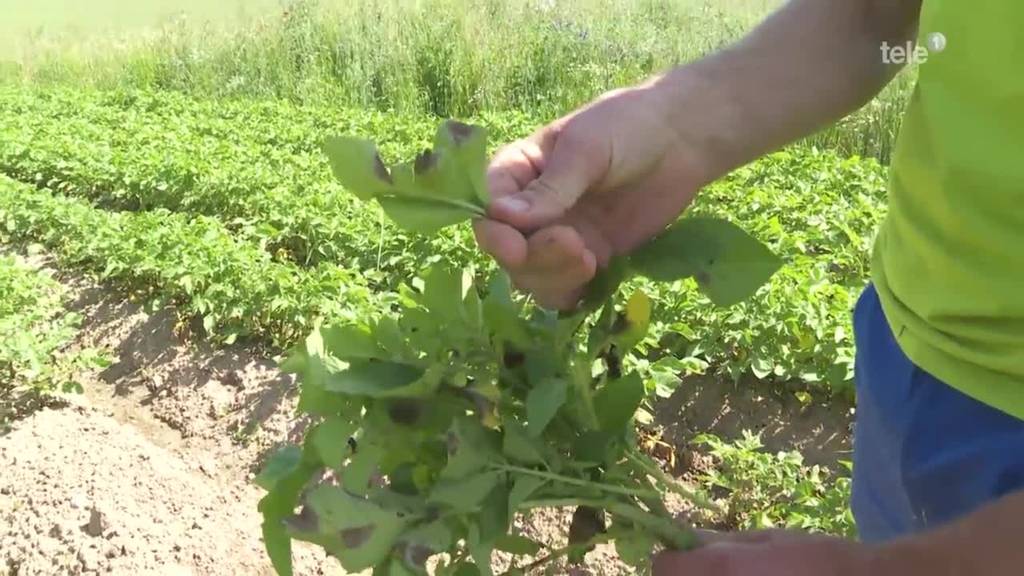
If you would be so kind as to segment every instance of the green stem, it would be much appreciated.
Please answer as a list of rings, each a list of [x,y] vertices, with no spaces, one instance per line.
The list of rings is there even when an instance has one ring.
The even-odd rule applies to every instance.
[[[418,202],[441,204],[469,212],[475,216],[482,217],[486,217],[486,209],[476,204],[458,199],[440,197],[431,195],[427,196],[416,194],[409,194],[398,192],[392,192],[381,196]]]
[[[525,510],[543,507],[557,508],[575,506],[585,506],[605,510],[614,516],[618,516],[647,529],[660,538],[663,543],[671,549],[683,551],[695,548],[698,544],[697,536],[692,528],[680,525],[669,519],[654,515],[635,506],[613,500],[588,499],[584,498],[553,499],[525,501],[518,508]]]
[[[655,491],[601,483],[563,476],[555,473],[537,470],[506,464],[492,464],[493,468],[505,471],[524,474],[577,486],[595,488],[606,492],[633,497],[649,497],[660,498],[660,494]]]
[[[639,467],[644,472],[648,474],[672,491],[704,509],[713,511],[720,512],[720,507],[703,496],[688,488],[677,481],[666,473],[659,467],[641,454],[637,454],[634,447],[626,451],[626,456]]]

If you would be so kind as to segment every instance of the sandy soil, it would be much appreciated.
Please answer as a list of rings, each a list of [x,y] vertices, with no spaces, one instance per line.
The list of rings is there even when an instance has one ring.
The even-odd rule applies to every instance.
[[[76,346],[107,348],[117,361],[104,371],[85,380],[85,393],[19,420],[0,442],[0,573],[22,576],[49,574],[201,575],[214,574],[273,574],[263,550],[256,507],[261,491],[250,483],[264,456],[283,442],[300,438],[304,423],[294,419],[295,385],[263,352],[239,345],[215,350],[201,341],[189,341],[187,327],[179,326],[173,309],[151,310],[80,275],[58,272],[56,277],[71,289],[71,308],[86,317]],[[735,436],[739,427],[768,422],[768,446],[811,450],[813,461],[833,459],[848,447],[847,435],[827,432],[845,426],[849,416],[825,409],[798,416],[799,426],[786,426],[792,418],[786,404],[743,397],[739,402],[708,383],[693,383],[658,410],[659,420],[669,423],[669,436],[683,449],[693,430],[711,430],[725,437]],[[544,510],[528,520],[518,520],[524,532],[545,542],[564,542],[569,520],[566,515]],[[296,547],[296,574],[343,574],[333,561],[312,547]],[[577,573],[629,574],[607,545],[593,552]],[[37,266],[50,266],[45,257],[35,257]]]

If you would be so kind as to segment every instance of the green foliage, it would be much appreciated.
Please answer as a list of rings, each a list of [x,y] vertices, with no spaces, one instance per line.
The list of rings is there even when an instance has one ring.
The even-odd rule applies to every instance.
[[[41,243],[51,250],[59,261],[96,272],[100,277],[116,283],[132,293],[175,303],[185,316],[201,319],[204,330],[220,341],[230,343],[239,337],[250,337],[281,345],[294,343],[313,326],[317,318],[363,317],[375,309],[369,305],[374,299],[356,275],[329,265],[306,271],[272,261],[269,255],[255,246],[235,240],[216,220],[161,211],[116,213],[99,210],[85,202],[56,195],[0,176],[0,239]]]
[[[64,310],[66,295],[62,286],[42,271],[32,267],[17,257],[0,255],[0,426],[17,416],[21,406],[29,404],[36,398],[56,392],[80,391],[79,378],[85,371],[106,365],[106,357],[98,351],[89,349],[70,351],[66,348],[77,333],[81,320],[80,315]]]
[[[106,208],[124,210],[168,210],[218,218],[236,237],[259,244],[279,260],[308,265],[329,262],[364,271],[374,283],[395,287],[422,265],[417,253],[444,254],[464,260],[484,261],[470,246],[465,231],[451,230],[431,239],[409,235],[388,221],[375,206],[357,203],[333,179],[329,163],[320,150],[323,142],[337,130],[377,140],[385,157],[412,156],[430,144],[433,120],[421,116],[391,115],[332,107],[304,108],[281,102],[201,102],[170,93],[107,94],[70,91],[35,93],[0,90],[0,169],[18,179],[61,192],[90,199]],[[493,114],[480,119],[500,141],[522,136],[530,125],[522,116]]]
[[[398,317],[316,329],[284,364],[302,380],[300,410],[327,418],[317,422],[302,446],[282,449],[256,481],[269,490],[261,505],[268,550],[279,573],[292,573],[287,557],[289,537],[322,545],[349,572],[366,569],[426,573],[425,560],[439,553],[448,554],[438,573],[452,573],[472,564],[482,574],[491,574],[491,555],[496,548],[532,553],[540,546],[509,532],[514,513],[544,506],[575,507],[568,548],[548,555],[577,561],[611,530],[623,540],[624,557],[646,571],[649,561],[636,548],[656,544],[685,551],[696,543],[693,534],[667,517],[661,495],[680,488],[639,451],[631,422],[647,391],[638,373],[624,373],[613,357],[642,340],[650,321],[650,301],[641,293],[630,298],[621,312],[614,310],[615,281],[603,284],[604,304],[564,316],[519,304],[510,295],[507,279],[476,284],[470,275],[438,263],[429,269],[418,290],[403,290]],[[415,184],[417,201],[406,206],[400,217],[408,229],[437,231],[437,204],[458,200],[478,207],[473,175],[484,173],[484,140],[478,129],[449,122],[442,126],[435,151],[421,154],[415,180],[405,183],[382,165],[371,143],[334,137],[327,146],[335,176],[362,200],[408,199]],[[696,275],[717,301],[749,296],[779,265],[776,256],[723,220],[683,220],[638,252],[618,281],[637,271],[669,280]],[[671,267],[675,245],[704,241],[708,251],[690,250],[693,266],[682,270]],[[443,141],[446,134],[471,144],[471,151]],[[475,210],[463,210],[450,224],[477,215]],[[299,493],[288,478],[313,484]],[[336,470],[335,482],[322,476],[327,468]],[[736,283],[729,293],[717,286],[725,281]]]
[[[618,532],[643,534],[648,541],[678,548],[693,545],[688,530],[647,511],[651,501],[672,488],[648,474],[655,464],[636,447],[631,421],[645,390],[638,376],[594,372],[611,343],[589,348],[584,344],[606,328],[585,323],[583,314],[561,318],[540,309],[523,308],[504,291],[485,292],[476,284],[464,286],[458,273],[439,264],[425,276],[421,291],[405,290],[398,316],[352,325],[327,325],[313,332],[284,365],[302,381],[300,408],[317,418],[302,447],[287,447],[271,460],[256,481],[269,491],[262,505],[269,548],[281,573],[291,573],[281,555],[291,537],[325,546],[350,571],[401,564],[405,570],[423,574],[425,558],[442,552],[451,554],[444,571],[471,564],[489,574],[491,553],[495,548],[527,555],[541,546],[509,531],[513,514],[543,506],[577,506],[605,510]],[[493,326],[483,320],[484,305],[510,311],[504,322]],[[520,332],[530,346],[521,349],[502,334]],[[573,550],[587,548],[599,532],[571,543]],[[306,488],[297,492],[287,478],[299,478]],[[322,475],[327,468],[336,470],[337,484]],[[512,349],[523,361],[507,362]],[[635,558],[642,568],[647,558]]]
[[[429,118],[273,102],[205,102],[167,93],[104,94],[91,92],[0,90],[0,169],[22,180],[92,200],[104,208],[151,210],[158,208],[213,217],[240,243],[261,246],[281,263],[330,264],[354,271],[374,291],[384,294],[411,280],[424,265],[440,260],[485,271],[490,264],[477,250],[465,226],[452,226],[431,237],[407,234],[387,220],[374,203],[360,203],[336,182],[321,149],[324,139],[340,130],[378,141],[384,158],[411,157],[431,144],[435,126]],[[679,374],[705,370],[734,379],[751,372],[760,379],[845,392],[851,390],[853,353],[849,310],[866,282],[870,242],[884,212],[885,172],[876,162],[855,159],[841,160],[831,153],[792,147],[740,169],[704,190],[691,209],[694,215],[728,219],[771,248],[787,265],[771,279],[771,287],[728,309],[716,309],[693,282],[656,284],[634,279],[632,286],[644,288],[654,305],[650,333],[636,348],[642,359],[625,358],[626,364],[642,370],[647,386],[668,393]],[[520,115],[492,114],[480,119],[496,144],[523,135],[536,123]]]
[[[758,436],[745,431],[743,438],[732,444],[710,434],[698,436],[694,441],[696,445],[709,451],[715,460],[714,466],[698,479],[699,484],[711,493],[725,492],[719,503],[723,509],[713,520],[743,529],[760,529],[780,527],[813,531],[849,537],[856,537],[855,525],[849,506],[851,483],[849,476],[834,474],[818,465],[807,466],[799,452],[766,453]]]

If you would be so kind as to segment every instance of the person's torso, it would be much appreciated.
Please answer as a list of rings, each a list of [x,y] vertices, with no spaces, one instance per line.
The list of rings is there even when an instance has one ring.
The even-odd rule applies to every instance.
[[[890,211],[875,248],[873,273],[888,319],[904,351],[916,364],[957,389],[1009,413],[1024,419],[1024,2],[1017,0],[966,2],[959,0],[924,0],[919,43],[931,51],[919,67],[918,82],[904,120],[891,168]]]

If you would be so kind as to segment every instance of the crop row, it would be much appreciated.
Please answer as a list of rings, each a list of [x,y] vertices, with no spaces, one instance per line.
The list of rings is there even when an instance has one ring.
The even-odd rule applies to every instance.
[[[363,135],[382,142],[384,156],[407,158],[429,145],[434,123],[430,119],[351,110],[305,109],[285,103],[213,103],[196,101],[171,93],[120,95],[67,91],[36,93],[8,91],[0,93],[0,170],[20,180],[85,197],[104,207],[122,210],[163,209],[217,217],[235,233],[260,242],[280,260],[291,260],[305,265],[328,261],[361,270],[383,270],[377,280],[392,280],[416,263],[406,258],[410,247],[427,242],[407,237],[372,210],[355,205],[332,178],[319,146],[325,135],[340,133]],[[525,129],[520,115],[485,119],[498,141]],[[452,233],[437,241],[451,248]]]
[[[10,421],[33,406],[41,394],[78,387],[76,378],[81,370],[87,369],[100,361],[102,357],[92,350],[69,351],[65,349],[78,332],[82,316],[64,309],[68,291],[44,271],[30,264],[19,256],[2,253],[0,257],[0,434]]]
[[[235,239],[217,219],[176,214],[163,210],[148,212],[112,212],[98,209],[82,199],[66,197],[0,176],[0,240],[39,243],[48,248],[61,263],[98,273],[102,277],[138,295],[158,298],[177,304],[184,316],[201,318],[204,329],[217,340],[231,342],[240,336],[252,337],[280,346],[292,344],[307,333],[318,317],[342,318],[364,317],[378,309],[370,304],[376,300],[359,275],[335,266],[324,266],[309,270],[273,261],[261,248]]]
[[[370,287],[390,289],[414,276],[424,264],[441,257],[459,265],[486,263],[474,247],[465,228],[452,228],[433,240],[416,239],[385,223],[376,207],[357,206],[332,179],[319,148],[323,135],[350,132],[377,140],[389,159],[404,159],[428,144],[435,122],[428,118],[298,106],[282,102],[205,102],[170,93],[29,92],[0,90],[0,169],[19,179],[86,198],[103,207],[136,210],[162,209],[214,217],[244,246],[263,246],[279,262],[317,263],[321,267],[341,266],[364,279]],[[695,204],[694,211],[728,218],[750,231],[788,262],[770,285],[750,301],[726,310],[713,309],[690,283],[648,287],[659,307],[648,348],[655,352],[670,351],[648,370],[668,383],[681,371],[708,369],[738,377],[751,372],[759,378],[843,386],[851,380],[853,358],[849,316],[855,298],[866,281],[871,239],[883,213],[884,171],[875,161],[848,159],[807,148],[792,148],[761,160],[708,187]],[[519,115],[482,118],[491,128],[493,144],[524,133],[531,123]]]

